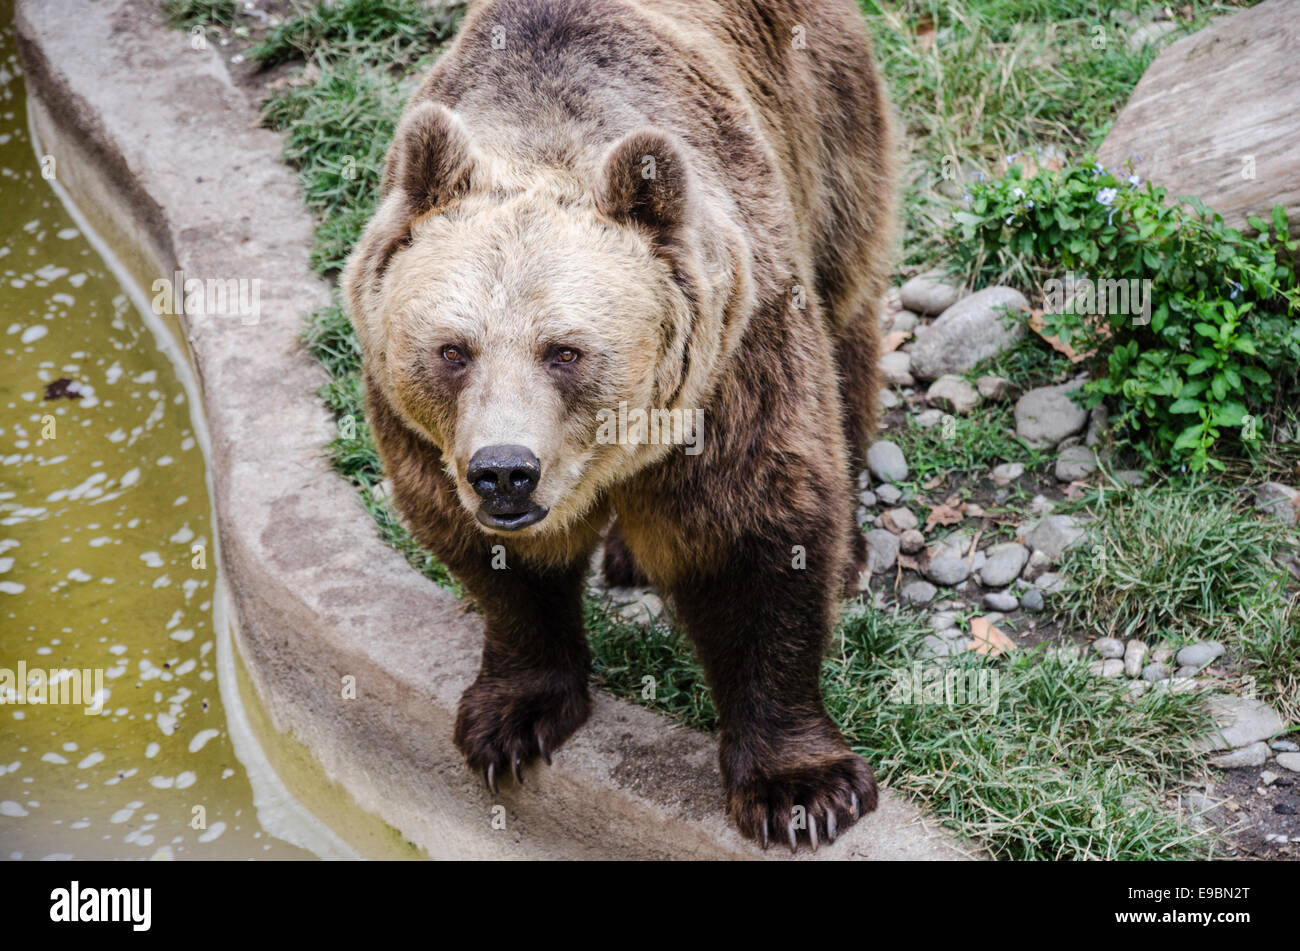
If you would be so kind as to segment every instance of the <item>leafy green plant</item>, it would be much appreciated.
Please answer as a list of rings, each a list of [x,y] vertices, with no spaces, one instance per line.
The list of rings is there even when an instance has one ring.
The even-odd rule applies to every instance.
[[[1251,449],[1265,437],[1265,421],[1296,395],[1296,367],[1300,360],[1300,296],[1288,221],[1280,205],[1273,210],[1271,225],[1253,217],[1254,238],[1245,236],[1194,197],[1169,203],[1167,189],[1093,165],[1040,171],[1027,179],[1016,165],[1004,177],[972,186],[966,208],[957,211],[947,237],[959,270],[977,283],[1011,283],[1045,297],[1047,330],[1082,353],[1093,353],[1093,379],[1084,389],[1089,407],[1106,400],[1116,412],[1115,423],[1151,463],[1170,461],[1196,471],[1222,467],[1234,440],[1239,451]],[[1063,271],[1080,273],[1074,296],[1066,300],[1054,285]]]

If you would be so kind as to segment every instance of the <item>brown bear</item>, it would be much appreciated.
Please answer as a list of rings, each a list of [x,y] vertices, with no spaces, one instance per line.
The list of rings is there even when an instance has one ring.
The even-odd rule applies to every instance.
[[[889,107],[854,0],[483,0],[470,8],[458,37],[411,97],[387,156],[382,201],[349,263],[343,285],[363,352],[368,414],[396,502],[418,537],[461,581],[486,618],[481,670],[461,701],[453,740],[489,785],[556,750],[589,717],[589,657],[580,605],[590,561],[611,518],[605,567],[611,575],[642,575],[667,594],[704,667],[719,713],[720,764],[730,814],[743,833],[763,843],[829,840],[877,803],[873,771],[849,747],[823,705],[818,675],[845,581],[863,559],[862,535],[855,521],[850,461],[863,455],[876,415],[879,300],[886,281],[895,195]],[[703,420],[689,442],[621,423],[648,413],[662,421]]]

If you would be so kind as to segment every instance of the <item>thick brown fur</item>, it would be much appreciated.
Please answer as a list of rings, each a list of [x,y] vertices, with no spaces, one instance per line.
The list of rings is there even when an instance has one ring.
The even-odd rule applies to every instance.
[[[589,715],[588,656],[579,604],[588,562],[612,511],[619,517],[605,555],[612,581],[649,580],[670,597],[703,662],[719,712],[721,763],[729,811],[742,832],[763,842],[829,839],[876,805],[875,777],[826,714],[819,688],[820,666],[844,583],[865,553],[853,515],[852,460],[861,459],[876,424],[878,308],[888,271],[894,197],[894,147],[887,103],[860,13],[850,0],[486,0],[471,7],[459,37],[413,96],[389,156],[385,200],[349,264],[344,284],[365,357],[368,412],[397,503],[422,542],[457,575],[487,618],[482,669],[462,700],[454,739],[472,766],[495,779],[555,750]],[[476,524],[464,465],[477,444],[514,433],[542,459],[542,493],[553,514],[521,533],[491,533]],[[704,409],[702,452],[647,446],[618,452],[595,444],[594,409],[635,393],[648,405]],[[556,319],[588,346],[580,369],[542,371],[522,355],[496,365],[485,343],[472,366],[453,370],[438,359],[439,348],[514,322],[509,340],[547,341]],[[562,289],[560,307],[547,310],[546,291],[586,266],[596,270]]]

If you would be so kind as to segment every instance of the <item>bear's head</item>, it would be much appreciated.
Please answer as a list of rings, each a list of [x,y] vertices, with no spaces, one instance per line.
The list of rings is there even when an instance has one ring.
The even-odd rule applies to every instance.
[[[488,533],[561,531],[583,517],[610,487],[675,448],[620,425],[628,413],[678,410],[696,415],[711,367],[725,348],[726,310],[737,306],[747,279],[736,265],[735,249],[723,244],[729,229],[706,226],[697,187],[680,143],[656,130],[636,131],[591,154],[553,163],[521,161],[493,139],[489,129],[473,136],[458,115],[437,102],[408,106],[387,158],[383,201],[348,264],[343,282],[370,384],[413,431],[438,447],[462,504]]]

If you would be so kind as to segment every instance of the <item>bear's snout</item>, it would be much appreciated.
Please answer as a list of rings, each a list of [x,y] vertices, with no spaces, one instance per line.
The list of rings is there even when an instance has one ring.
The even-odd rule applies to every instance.
[[[532,525],[544,518],[548,510],[533,501],[532,496],[538,485],[541,473],[540,461],[531,450],[519,445],[498,445],[481,448],[473,454],[467,470],[467,479],[475,492],[482,500],[476,516],[481,523],[493,529],[512,531]]]

